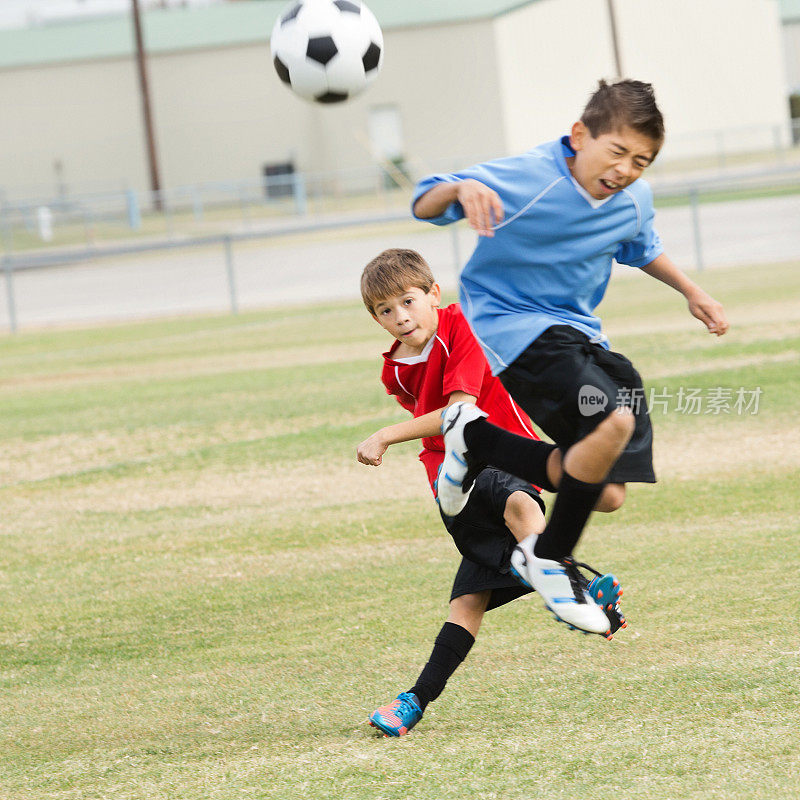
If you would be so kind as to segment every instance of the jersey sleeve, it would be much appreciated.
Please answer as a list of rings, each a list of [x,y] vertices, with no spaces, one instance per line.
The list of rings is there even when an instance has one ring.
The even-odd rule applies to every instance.
[[[474,179],[484,184],[498,193],[506,211],[508,211],[507,183],[518,179],[518,163],[521,157],[511,157],[474,165],[459,172],[435,174],[422,179],[416,186],[411,202],[412,214],[418,219],[437,225],[445,225],[463,219],[465,215],[462,205],[457,201],[449,205],[440,216],[429,218],[418,217],[413,211],[414,206],[420,197],[438,185],[444,183],[455,183],[469,179]]]
[[[446,398],[455,391],[461,391],[476,397],[480,396],[487,367],[486,359],[482,350],[463,315],[459,311],[454,317],[447,344],[449,354],[444,371],[442,385],[442,394]]]
[[[631,195],[635,205],[639,222],[635,236],[631,239],[620,244],[615,255],[615,259],[618,263],[637,268],[644,267],[665,251],[659,235],[653,226],[654,216],[654,210],[652,200],[652,193],[645,183],[639,196]]]

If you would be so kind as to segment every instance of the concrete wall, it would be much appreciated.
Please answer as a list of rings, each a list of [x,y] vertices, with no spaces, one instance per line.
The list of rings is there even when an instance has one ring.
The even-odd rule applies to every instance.
[[[292,160],[305,172],[367,170],[373,165],[368,136],[369,108],[374,105],[396,104],[401,115],[407,155],[415,173],[438,167],[450,156],[455,163],[487,157],[503,148],[503,125],[491,22],[394,30],[387,33],[385,66],[376,83],[360,97],[340,106],[319,106],[297,98],[276,78],[267,43],[153,55],[148,62],[162,186],[173,187],[197,182],[258,179],[265,162]],[[53,160],[62,159],[67,185],[74,191],[149,187],[137,74],[132,58],[5,70],[0,72],[0,108],[9,109],[0,136],[0,184],[11,198],[53,194],[55,187]]]
[[[261,44],[159,55],[150,59],[151,86],[164,184],[170,186],[209,181],[258,179],[265,163],[293,159],[306,169],[317,170],[326,168],[325,158],[316,141],[315,108],[287,92],[274,73],[267,43]]]
[[[526,149],[567,130],[601,76],[612,77],[614,70],[606,6],[601,0],[542,0],[492,20],[387,30],[384,72],[366,93],[341,107],[315,106],[293,96],[274,75],[267,42],[154,55],[150,59],[150,75],[163,185],[170,187],[206,181],[257,179],[265,163],[291,159],[306,172],[367,169],[373,166],[367,129],[371,106],[395,105],[402,121],[406,155],[414,175]],[[616,0],[625,73],[654,82],[668,125],[667,153],[712,152],[719,144],[709,132],[725,129],[751,130],[742,140],[742,149],[773,145],[772,131],[788,129],[787,89],[776,0]],[[54,160],[62,160],[66,185],[73,191],[149,186],[137,78],[133,58],[0,70],[0,107],[4,110],[0,138],[0,187],[11,197],[55,193]]]
[[[500,80],[506,126],[506,152],[522,152],[544,141],[554,139],[568,132],[597,83],[598,78],[613,75],[614,67],[605,1],[588,2],[584,0],[544,0],[500,17],[495,22]]]
[[[789,91],[800,95],[800,20],[785,23],[783,30],[783,45],[787,80]]]
[[[784,143],[788,142],[788,118],[787,89],[783,64],[780,14],[776,0],[631,0],[617,0],[623,67],[626,73],[654,83],[667,126],[667,139],[662,157],[689,155],[711,151],[722,143],[727,150],[752,150],[773,145],[776,128]],[[714,132],[728,130],[723,144]]]
[[[396,105],[401,116],[406,155],[413,172],[417,174],[491,156],[504,146],[504,126],[492,27],[490,22],[473,22],[454,25],[392,30],[385,37],[385,59],[381,74],[365,93],[340,107],[318,107],[315,111],[315,123],[318,127],[328,169],[362,168],[371,161],[367,123],[370,107],[377,105]]]
[[[776,134],[787,143],[788,120],[779,12],[776,0],[616,0],[615,5],[623,75],[653,83],[667,124],[668,137],[661,157],[714,153],[720,146],[730,151],[773,147]],[[606,3],[581,0],[545,0],[499,18],[495,21],[508,149],[517,152],[567,131],[601,78],[613,79],[615,71],[611,33]]]
[[[62,161],[64,182],[73,189],[79,184],[83,190],[113,188],[121,191],[127,184],[144,185],[146,180],[146,166],[136,74],[132,63],[118,61],[105,63],[91,62],[0,71],[0,107],[2,111],[0,130],[0,185],[12,198],[15,194],[51,196],[56,192],[55,160]]]

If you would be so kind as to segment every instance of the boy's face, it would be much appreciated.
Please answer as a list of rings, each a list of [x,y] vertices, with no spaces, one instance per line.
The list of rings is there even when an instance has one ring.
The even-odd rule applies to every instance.
[[[380,325],[405,346],[410,354],[420,354],[427,343],[436,332],[438,325],[437,309],[440,303],[440,287],[435,282],[427,293],[418,287],[410,287],[400,295],[384,299],[375,304],[374,313]]]
[[[568,159],[572,173],[577,182],[595,199],[605,199],[617,193],[640,177],[645,168],[651,164],[656,154],[656,143],[647,136],[627,127],[594,138],[584,123],[579,121],[573,125],[570,142],[576,153],[575,157]]]

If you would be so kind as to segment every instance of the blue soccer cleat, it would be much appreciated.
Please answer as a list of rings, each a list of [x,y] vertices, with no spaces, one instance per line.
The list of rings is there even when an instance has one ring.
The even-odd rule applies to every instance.
[[[606,636],[609,641],[613,634],[622,628],[627,627],[627,621],[621,610],[619,603],[623,590],[615,576],[609,573],[602,575],[591,567],[585,564],[577,565],[592,572],[596,575],[588,584],[586,591],[603,610],[610,623],[610,629]]]
[[[404,735],[412,729],[422,717],[423,713],[418,703],[418,698],[413,693],[403,692],[397,696],[396,700],[389,704],[379,708],[370,715],[369,720],[370,725],[382,731],[385,736],[399,737]]]

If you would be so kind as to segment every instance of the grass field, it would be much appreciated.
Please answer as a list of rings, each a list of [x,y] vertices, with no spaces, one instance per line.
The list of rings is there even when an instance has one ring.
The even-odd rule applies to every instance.
[[[551,620],[536,599],[523,599],[490,614],[468,660],[411,735],[398,740],[378,739],[364,721],[370,711],[413,683],[444,617],[457,555],[435,513],[414,443],[391,449],[379,470],[357,464],[354,446],[377,427],[403,417],[377,381],[386,335],[356,303],[80,330],[32,332],[0,339],[0,505],[2,512],[0,651],[0,796],[4,800],[74,798],[440,800],[450,799],[795,800],[800,794],[799,505],[800,263],[706,274],[702,281],[727,305],[733,330],[719,341],[703,333],[678,296],[641,275],[614,281],[603,311],[614,346],[630,356],[663,402],[654,412],[659,485],[634,487],[620,513],[593,518],[578,555],[621,575],[630,627],[610,642],[571,633]],[[677,407],[678,392],[690,388],[708,404],[732,390],[726,414],[686,413]],[[738,389],[760,390],[758,413],[740,413],[732,406]]]

